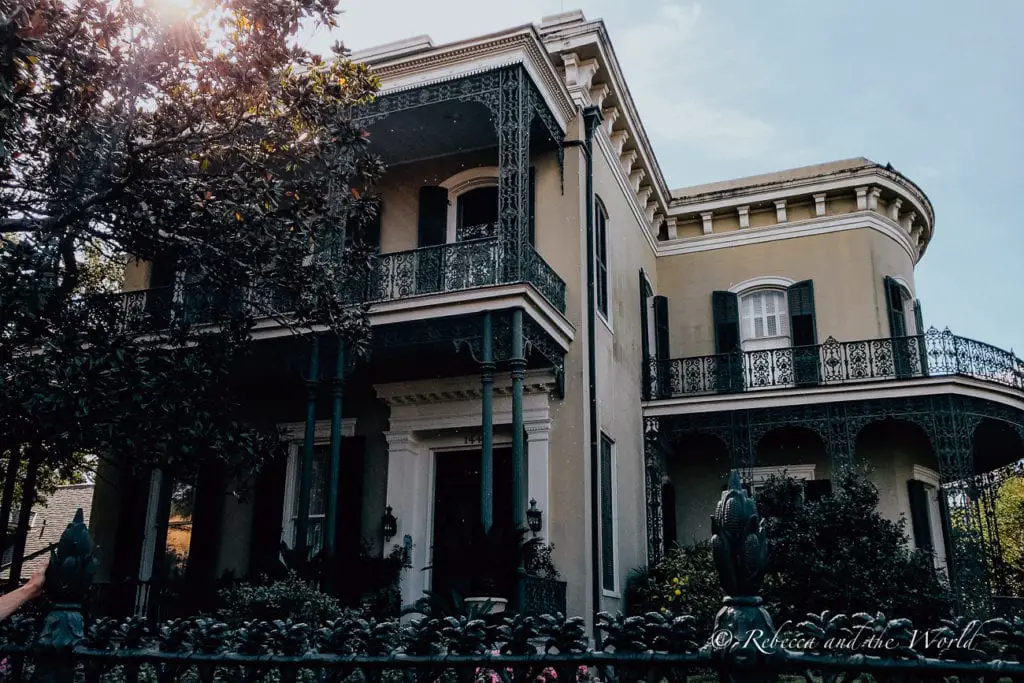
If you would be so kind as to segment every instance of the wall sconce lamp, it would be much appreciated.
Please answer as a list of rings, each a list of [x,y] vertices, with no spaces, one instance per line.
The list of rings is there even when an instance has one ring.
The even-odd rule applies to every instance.
[[[530,499],[530,507],[527,511],[526,514],[528,525],[534,536],[542,530],[542,511],[537,508],[535,499]]]
[[[382,529],[385,542],[387,542],[397,534],[397,520],[393,514],[393,508],[388,504],[385,509],[385,513],[382,517]]]

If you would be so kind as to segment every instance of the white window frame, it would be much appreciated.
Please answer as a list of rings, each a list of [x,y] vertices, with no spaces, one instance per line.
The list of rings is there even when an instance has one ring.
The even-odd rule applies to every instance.
[[[601,540],[602,558],[601,566],[596,569],[601,573],[600,577],[603,597],[616,598],[621,598],[619,570],[619,547],[618,536],[619,528],[617,510],[617,452],[615,440],[605,431],[601,431],[599,437],[599,449],[603,447],[603,441],[607,440],[609,444],[611,480],[610,489],[612,529],[611,527],[612,541],[613,589],[610,590],[604,587],[603,572],[604,559],[603,554],[603,535]],[[602,501],[598,500],[598,515],[600,520],[601,513],[600,508]],[[601,481],[599,480],[598,492],[602,491]],[[597,474],[600,478],[600,465]]]
[[[288,443],[288,460],[286,468],[285,491],[282,514],[281,540],[293,549],[295,540],[295,518],[291,512],[297,504],[298,488],[300,481],[299,469],[305,441],[305,423],[290,423],[278,426]],[[331,420],[319,420],[315,423],[314,446],[329,445],[331,433]],[[342,437],[351,437],[355,435],[356,418],[344,418],[342,422]]]
[[[644,302],[646,312],[647,328],[643,333],[647,339],[647,345],[650,361],[654,361],[657,357],[656,348],[657,334],[654,303],[656,292],[645,268],[641,270],[642,276],[650,294]],[[658,395],[659,388],[657,384],[658,375],[652,362],[646,368],[649,383],[654,393],[652,397]]]
[[[483,166],[467,169],[457,173],[440,183],[440,186],[448,190],[448,197],[449,209],[446,216],[446,243],[451,244],[456,242],[458,213],[457,208],[458,199],[461,195],[476,189],[488,187],[497,187],[499,182],[499,168],[495,166]]]
[[[609,230],[610,216],[603,201],[595,194],[593,199],[594,207],[593,217],[594,221],[594,252],[589,257],[593,259],[595,280],[594,293],[595,300],[594,305],[597,316],[606,326],[609,332],[613,332],[612,320],[613,300],[612,291],[611,262],[609,246]],[[601,311],[599,295],[599,290],[597,286],[599,237],[597,226],[597,218],[600,213],[604,218],[604,250],[606,255],[605,266],[605,284],[606,312]]]
[[[792,345],[791,327],[788,309],[788,294],[786,290],[778,287],[757,287],[746,291],[738,295],[741,349],[745,351],[751,351],[780,348],[785,348]],[[754,315],[748,312],[749,303],[753,297],[770,293],[774,295],[779,307],[773,314],[776,320],[778,334],[773,335],[753,336],[754,332],[753,327]],[[760,316],[765,322],[765,332],[767,332],[768,313],[764,313]]]

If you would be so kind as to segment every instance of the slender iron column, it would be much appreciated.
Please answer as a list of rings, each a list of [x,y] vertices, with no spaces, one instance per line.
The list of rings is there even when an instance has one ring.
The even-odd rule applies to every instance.
[[[493,524],[493,390],[495,366],[493,350],[492,315],[490,311],[483,313],[483,334],[481,350],[481,384],[482,406],[481,439],[481,521],[485,531],[489,531]]]
[[[339,481],[342,437],[341,430],[343,403],[345,360],[345,342],[340,336],[337,340],[337,347],[334,378],[332,384],[332,415],[330,449],[330,469],[327,499],[324,545],[327,561],[327,568],[324,585],[329,594],[333,594],[336,565],[336,537]]]
[[[307,411],[305,427],[304,448],[300,474],[300,484],[296,530],[295,548],[298,552],[298,557],[304,560],[308,559],[308,530],[310,497],[311,491],[315,432],[316,402],[319,368],[319,338],[313,335],[311,342],[309,366],[309,374],[306,381],[307,387]]]
[[[525,462],[524,439],[523,397],[526,361],[524,354],[523,325],[523,309],[515,309],[512,313],[512,345],[510,362],[512,383],[513,482],[513,520],[515,529],[526,529],[525,510],[524,481]],[[517,570],[516,593],[516,609],[521,613],[525,605],[525,571],[520,558],[520,564]]]

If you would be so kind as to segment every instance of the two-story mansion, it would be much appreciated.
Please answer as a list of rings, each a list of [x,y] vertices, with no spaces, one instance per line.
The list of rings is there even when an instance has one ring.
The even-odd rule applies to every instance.
[[[291,443],[290,457],[265,469],[249,502],[239,503],[216,477],[199,482],[190,519],[166,515],[173,485],[157,472],[141,483],[110,470],[98,478],[92,522],[105,581],[137,583],[140,610],[150,582],[166,579],[168,538],[175,536],[174,569],[202,579],[247,575],[299,537],[318,547],[329,527],[342,556],[368,541],[378,553],[400,544],[410,553],[401,588],[404,602],[453,585],[460,540],[478,519],[525,522],[530,505],[541,512],[541,535],[554,544],[554,561],[567,585],[567,612],[583,615],[620,610],[629,572],[657,558],[668,544],[708,537],[708,517],[732,467],[741,469],[751,485],[781,469],[806,480],[806,495],[827,495],[834,472],[846,463],[870,462],[886,516],[907,518],[913,539],[959,582],[1000,591],[996,530],[988,528],[992,472],[1024,456],[1024,363],[1008,352],[930,328],[918,302],[914,271],[934,236],[934,209],[922,189],[895,169],[859,158],[675,190],[663,176],[603,23],[571,11],[533,24],[441,46],[422,36],[356,54],[382,80],[381,94],[357,113],[389,169],[378,189],[382,197],[378,257],[366,289],[373,331],[371,357],[338,374],[332,339],[319,343],[320,381],[308,383],[289,367],[304,364],[316,345],[268,322],[256,330],[262,360],[241,382],[255,414],[274,417]],[[126,308],[144,309],[150,292],[175,282],[160,264],[132,263],[125,277]],[[328,490],[328,462],[340,460],[339,488]],[[332,422],[340,425],[341,437],[332,449]]]

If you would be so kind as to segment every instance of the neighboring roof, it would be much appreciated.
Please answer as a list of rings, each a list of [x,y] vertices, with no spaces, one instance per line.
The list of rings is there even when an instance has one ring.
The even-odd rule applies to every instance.
[[[703,184],[672,190],[671,194],[673,199],[689,198],[712,193],[751,188],[829,175],[839,172],[879,166],[874,162],[862,156],[848,159],[829,162],[745,177]]]
[[[27,579],[36,569],[40,568],[49,556],[48,548],[57,543],[79,508],[83,509],[84,521],[88,526],[92,503],[94,483],[60,486],[49,496],[45,505],[38,505],[33,508],[34,518],[26,539],[25,560],[21,576]],[[0,568],[0,578],[6,578],[9,574],[9,564],[5,563]]]

